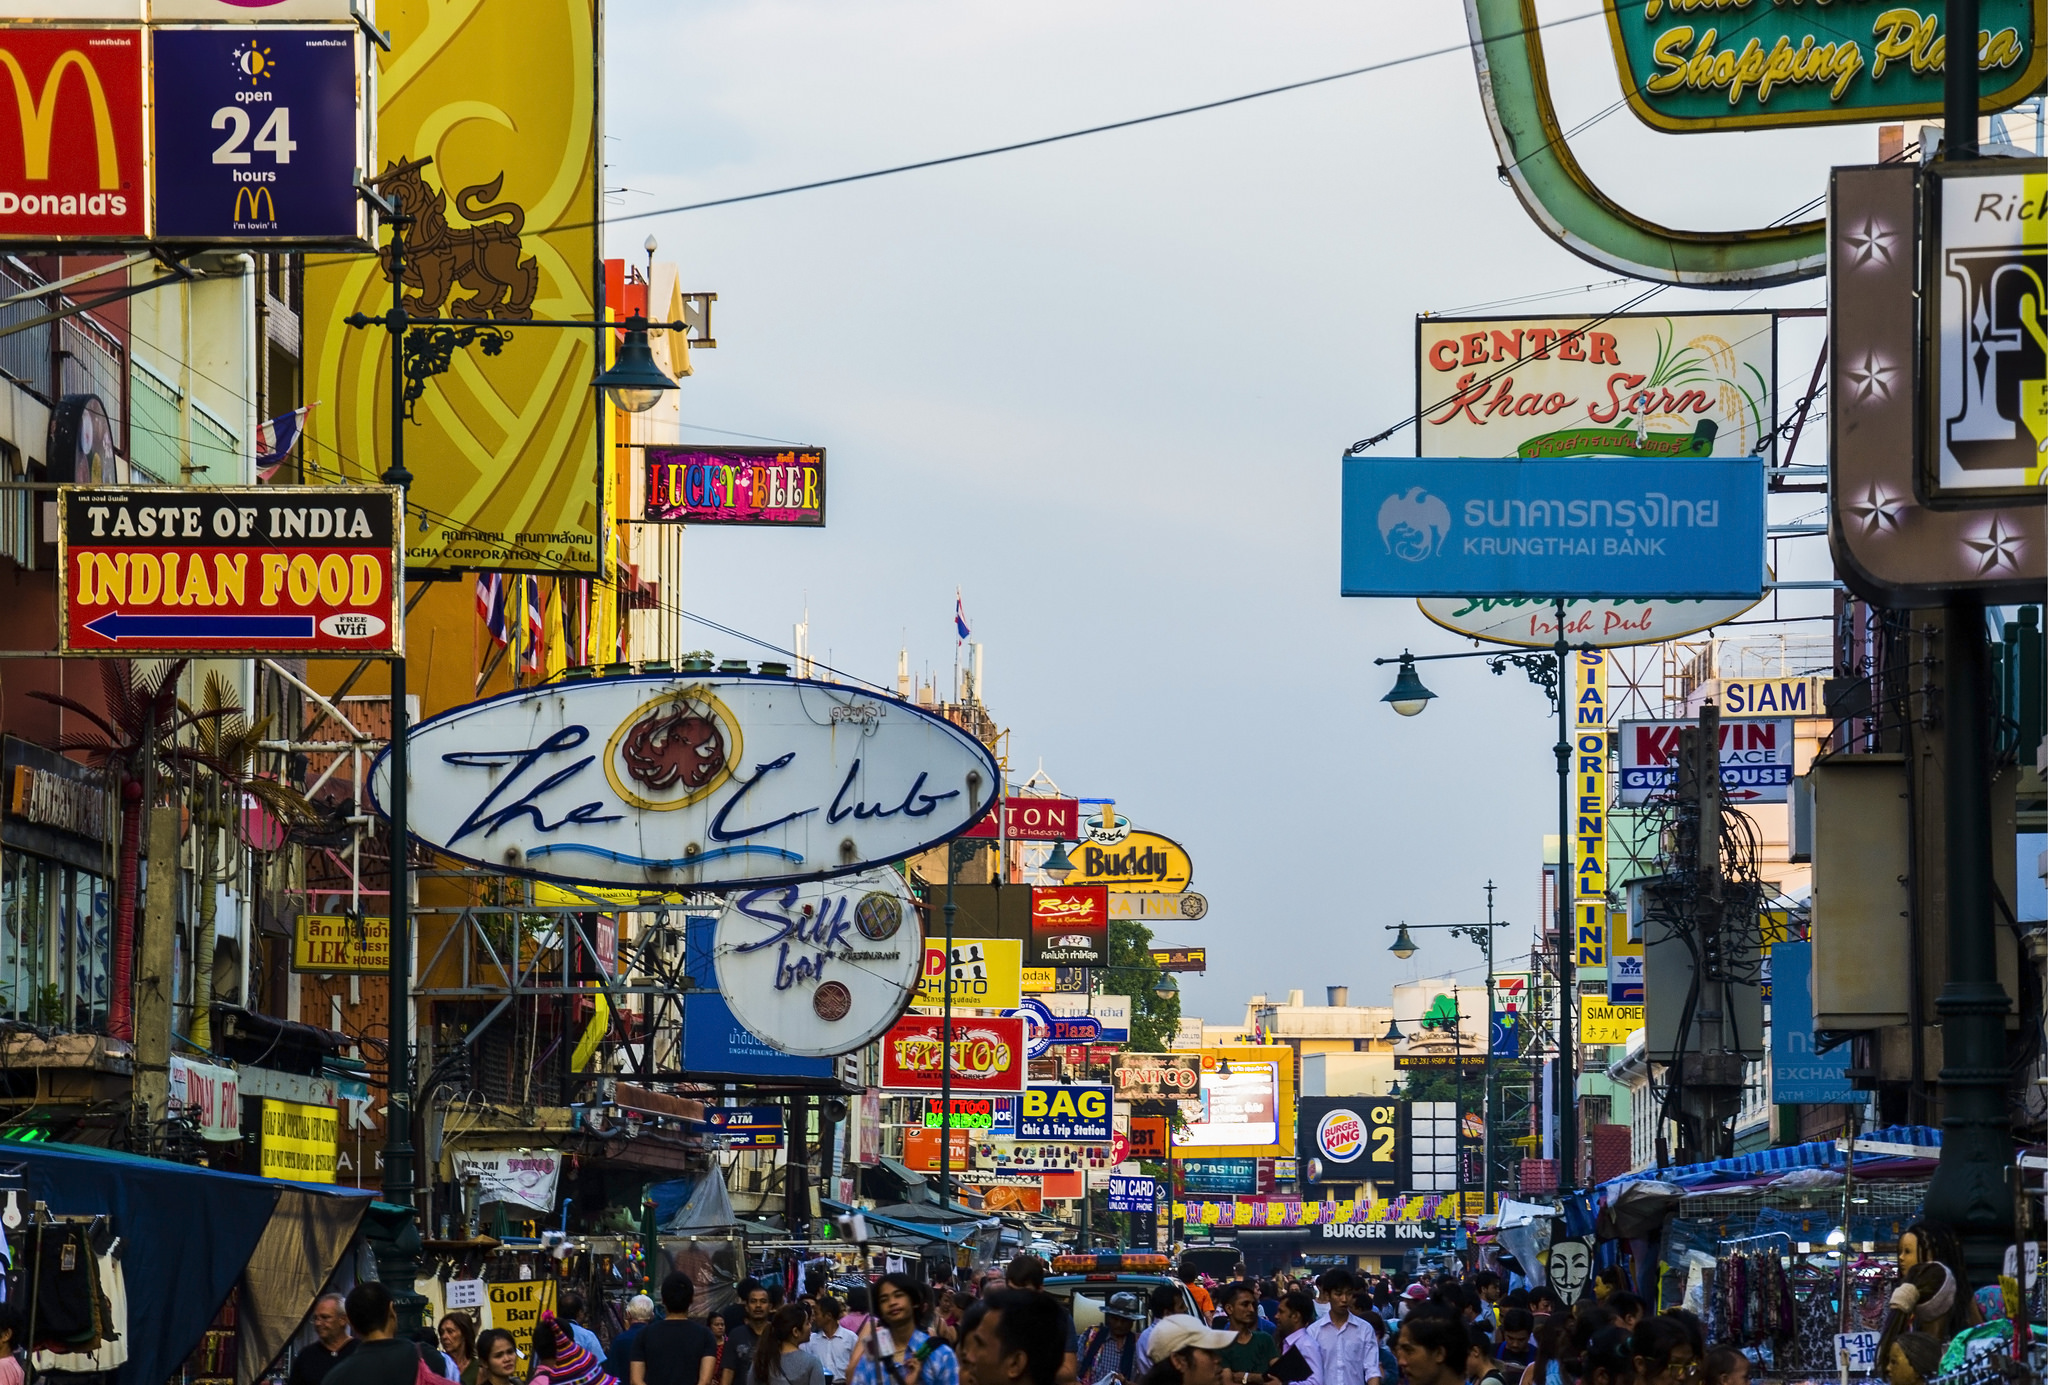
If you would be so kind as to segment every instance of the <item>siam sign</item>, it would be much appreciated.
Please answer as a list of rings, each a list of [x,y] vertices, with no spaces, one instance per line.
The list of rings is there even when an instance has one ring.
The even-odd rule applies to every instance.
[[[953,837],[979,812],[997,775],[989,750],[952,724],[897,699],[849,688],[769,675],[644,675],[552,683],[469,704],[423,722],[411,733],[411,825],[416,840],[484,868],[580,883],[704,888],[808,880],[849,874],[902,859]],[[388,799],[389,755],[378,760],[371,783],[380,809]]]
[[[825,453],[823,448],[782,449],[750,447],[665,446],[646,449],[645,521],[768,526],[823,526],[825,522]]]

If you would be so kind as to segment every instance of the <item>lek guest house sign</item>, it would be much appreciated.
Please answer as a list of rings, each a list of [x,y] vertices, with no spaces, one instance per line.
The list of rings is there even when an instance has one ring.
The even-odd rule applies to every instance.
[[[1607,0],[1608,25],[1624,93],[1638,117],[1654,128],[1675,132],[1867,122],[1942,114],[1945,60],[1949,42],[1944,5],[1930,0],[1907,6],[1770,3],[1766,0]],[[1981,110],[1987,113],[2013,105],[2041,86],[2048,57],[2037,45],[2044,20],[2039,0],[1981,0],[1977,35]],[[1522,8],[1534,24],[1533,3]]]
[[[646,448],[644,520],[660,522],[765,526],[824,526],[825,520],[826,455],[823,448],[784,448],[675,446]]]
[[[584,884],[711,888],[796,882],[851,874],[901,859],[953,838],[984,809],[998,772],[990,751],[950,723],[903,701],[846,687],[769,675],[646,675],[548,684],[466,705],[421,723],[410,734],[410,820],[415,838],[438,851],[487,869]],[[372,790],[381,812],[389,798],[389,754],[372,769]],[[923,951],[913,946],[909,980],[914,982]]]
[[[61,488],[59,492],[60,649],[71,655],[248,657],[260,653],[366,656],[401,650],[395,537],[400,527],[396,488],[262,487],[200,488]]]
[[[767,887],[733,895],[719,919],[713,946],[718,985],[735,1017],[751,1032],[778,1051],[808,1057],[832,1057],[859,1049],[884,1032],[901,1014],[919,977],[925,951],[916,909],[898,872],[884,868],[825,882]]]

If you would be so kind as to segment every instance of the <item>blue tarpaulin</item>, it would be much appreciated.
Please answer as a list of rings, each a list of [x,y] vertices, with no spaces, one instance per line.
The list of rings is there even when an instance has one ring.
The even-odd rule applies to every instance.
[[[1653,1179],[1696,1190],[1709,1186],[1744,1182],[1804,1168],[1843,1167],[1847,1157],[1833,1138],[1759,1150],[1750,1153],[1681,1167],[1633,1172],[1600,1184],[1603,1205],[1630,1183]],[[1859,1142],[1924,1147],[1926,1160],[1939,1158],[1942,1135],[1937,1127],[1902,1125],[1879,1128],[1857,1136]],[[1856,1166],[1859,1178],[1884,1171],[1887,1165],[1912,1162],[1908,1156],[1891,1157],[1865,1152],[1857,1155]]]
[[[371,1194],[353,1189],[291,1183],[194,1167],[87,1146],[0,1143],[0,1163],[23,1163],[30,1202],[43,1202],[52,1216],[106,1215],[121,1242],[126,1295],[128,1360],[112,1374],[116,1385],[157,1385],[176,1376],[258,1249],[259,1242],[287,1240],[296,1246],[315,1290],[325,1280],[371,1202]],[[281,1302],[258,1286],[265,1316],[296,1325],[310,1307],[312,1293]],[[252,1304],[244,1303],[242,1333],[248,1338]],[[268,1360],[246,1364],[260,1370]]]

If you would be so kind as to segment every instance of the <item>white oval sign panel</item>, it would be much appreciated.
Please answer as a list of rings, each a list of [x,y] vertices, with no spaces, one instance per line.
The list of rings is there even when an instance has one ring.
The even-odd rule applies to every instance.
[[[1609,648],[1656,643],[1703,631],[1731,620],[1761,603],[1749,600],[1575,599],[1566,602],[1566,637],[1571,644]],[[1479,640],[1530,647],[1547,647],[1556,641],[1555,602],[1522,598],[1436,597],[1418,599],[1418,607],[1432,623]]]
[[[487,869],[586,884],[715,887],[807,880],[853,873],[915,854],[959,834],[985,807],[998,780],[992,753],[954,725],[900,700],[840,686],[778,677],[644,675],[542,685],[470,704],[424,721],[410,732],[409,833],[437,851]],[[389,752],[372,770],[373,802],[388,814]]]
[[[715,929],[714,958],[719,988],[736,1018],[751,1032],[777,1050],[799,1056],[828,1057],[854,1051],[881,1035],[904,1013],[920,974],[924,953],[923,935],[915,907],[900,875],[885,868],[828,881],[757,888],[731,897]]]

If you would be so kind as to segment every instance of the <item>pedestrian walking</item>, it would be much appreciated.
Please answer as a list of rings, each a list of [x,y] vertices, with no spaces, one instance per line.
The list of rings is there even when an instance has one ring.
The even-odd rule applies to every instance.
[[[722,1385],[747,1385],[755,1346],[773,1311],[773,1303],[768,1289],[756,1280],[749,1278],[741,1281],[737,1287],[737,1303],[741,1316],[739,1323],[728,1322],[725,1344],[721,1352],[719,1370]]]
[[[441,1350],[454,1368],[453,1378],[461,1385],[475,1385],[483,1370],[476,1354],[477,1325],[467,1313],[449,1312],[438,1321],[437,1330]]]
[[[342,1294],[323,1294],[314,1304],[311,1316],[316,1338],[315,1342],[298,1352],[288,1376],[287,1385],[324,1385],[325,1378],[334,1366],[353,1351],[356,1342],[351,1338]]]
[[[1311,1329],[1322,1357],[1321,1373],[1324,1385],[1356,1385],[1383,1379],[1377,1339],[1371,1327],[1354,1313],[1355,1280],[1347,1270],[1333,1269],[1321,1276],[1317,1283],[1326,1300],[1327,1314]],[[1456,1361],[1462,1370],[1463,1354],[1462,1346]]]
[[[604,1360],[606,1373],[623,1382],[630,1381],[630,1368],[637,1345],[647,1326],[654,1319],[654,1304],[651,1298],[643,1294],[629,1298],[623,1313],[625,1326],[613,1339],[608,1348]],[[466,1380],[462,1385],[472,1385]]]
[[[1162,1321],[1154,1333],[1153,1346],[1161,1356],[1144,1378],[1140,1385],[1222,1385],[1221,1352],[1236,1340],[1230,1331],[1210,1328],[1189,1315],[1174,1315]]]
[[[487,1329],[477,1337],[477,1355],[482,1367],[478,1385],[520,1385],[520,1356],[515,1339],[510,1332],[503,1329]]]
[[[964,1318],[960,1368],[967,1385],[1057,1385],[1065,1357],[1064,1335],[1070,1321],[1057,1300],[1042,1291],[998,1288],[989,1292]]]
[[[833,1296],[825,1295],[818,1298],[812,1313],[812,1331],[805,1348],[819,1359],[829,1385],[845,1385],[850,1368],[852,1354],[857,1340],[856,1333],[843,1325],[845,1306]]]
[[[602,1359],[606,1353],[595,1333],[581,1322],[586,1310],[586,1301],[581,1292],[569,1290],[560,1294],[557,1315],[557,1322],[566,1328],[579,1346],[596,1358]]]
[[[721,1353],[714,1329],[688,1317],[695,1293],[695,1283],[684,1273],[672,1272],[661,1282],[660,1291],[666,1317],[648,1323],[633,1345],[629,1365],[628,1385],[710,1385]]]
[[[1252,1283],[1241,1282],[1225,1287],[1221,1296],[1227,1331],[1231,1333],[1232,1341],[1220,1354],[1224,1385],[1266,1385],[1267,1375],[1279,1353],[1273,1337],[1259,1326],[1257,1289]]]
[[[1126,1291],[1111,1295],[1106,1306],[1103,1323],[1091,1330],[1081,1349],[1077,1378],[1081,1385],[1104,1385],[1108,1381],[1120,1385],[1134,1385],[1141,1374],[1137,1367],[1138,1326],[1142,1316],[1138,1294]]]
[[[1465,1326],[1456,1316],[1433,1312],[1414,1314],[1402,1324],[1397,1337],[1395,1349],[1407,1385],[1462,1385],[1468,1353],[1468,1337]]]
[[[375,1280],[356,1285],[343,1302],[350,1329],[356,1340],[355,1349],[326,1372],[326,1385],[417,1385],[423,1360],[415,1343],[398,1337],[395,1307],[386,1286]]]
[[[851,1369],[853,1385],[959,1385],[959,1362],[953,1350],[918,1326],[928,1307],[924,1286],[902,1273],[889,1273],[879,1280],[874,1290],[875,1315],[861,1330]]]
[[[788,1303],[777,1309],[761,1330],[753,1352],[751,1372],[752,1385],[825,1385],[824,1369],[818,1358],[803,1349],[810,1327],[810,1311],[801,1303]]]
[[[1322,1385],[1321,1353],[1312,1330],[1317,1321],[1315,1300],[1299,1289],[1284,1291],[1276,1308],[1275,1323],[1281,1334],[1278,1340],[1280,1354],[1271,1371],[1272,1378],[1286,1385]]]

